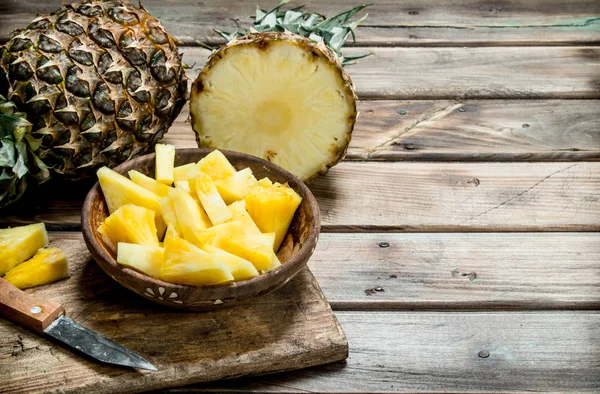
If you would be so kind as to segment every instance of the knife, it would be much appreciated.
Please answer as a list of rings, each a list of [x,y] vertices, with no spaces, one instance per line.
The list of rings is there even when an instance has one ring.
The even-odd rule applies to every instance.
[[[142,357],[93,331],[82,326],[65,316],[65,310],[62,305],[52,301],[41,299],[23,292],[4,279],[0,278],[0,315],[12,320],[21,325],[39,334],[47,335],[97,360],[105,363],[155,371],[157,370],[154,366]]]

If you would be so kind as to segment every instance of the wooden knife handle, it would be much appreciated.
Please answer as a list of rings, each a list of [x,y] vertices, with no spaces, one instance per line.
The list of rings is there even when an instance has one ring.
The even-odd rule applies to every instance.
[[[14,286],[6,280],[0,278],[0,314],[6,318],[10,319],[23,326],[38,333],[43,334],[45,329],[55,320],[60,316],[65,314],[65,309],[59,304],[55,302],[41,299],[26,293]]]

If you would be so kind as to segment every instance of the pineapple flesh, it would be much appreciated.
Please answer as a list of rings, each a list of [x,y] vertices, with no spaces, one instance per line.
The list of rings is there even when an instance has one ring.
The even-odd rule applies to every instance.
[[[245,228],[245,233],[252,234],[260,234],[261,232],[256,224],[249,214],[246,209],[246,203],[244,200],[240,200],[233,203],[228,206],[228,208],[232,215],[232,220],[233,220],[241,224]]]
[[[220,248],[239,257],[243,258],[251,262],[258,271],[267,271],[277,267],[279,263],[273,249],[275,237],[275,233],[266,233],[264,234],[246,234],[229,237],[222,239],[219,243]]]
[[[158,242],[157,231],[155,221],[155,212],[146,208],[128,204],[121,207],[104,220],[98,229],[99,233],[109,238],[115,246],[120,242],[152,246],[158,246]]]
[[[160,278],[160,270],[163,264],[164,258],[164,249],[161,247],[135,244],[119,242],[117,249],[117,262],[122,265],[133,269],[149,276],[156,278]]]
[[[167,196],[172,188],[153,179],[135,170],[132,170],[128,172],[129,177],[133,182],[147,190],[153,192],[159,197],[163,197]]]
[[[257,181],[250,168],[246,168],[239,171],[227,178],[215,181],[215,185],[224,202],[229,205],[239,200],[242,200],[249,192],[252,187],[256,185]]]
[[[106,167],[102,167],[97,173],[100,185],[102,190],[110,213],[114,212],[123,205],[132,204],[145,207],[156,212],[160,212],[160,203],[159,205],[160,196],[148,190],[122,175]]]
[[[184,239],[195,244],[196,240],[195,233],[206,229],[212,225],[207,215],[195,199],[188,193],[181,189],[176,188],[168,195],[172,203],[175,211],[177,223]]]
[[[162,184],[169,185],[169,186],[173,183],[174,179],[174,169],[175,149],[174,145],[158,144],[155,147],[155,159],[156,157],[155,173],[156,181]]]
[[[195,192],[197,197],[213,225],[216,225],[230,220],[232,216],[225,203],[221,197],[213,181],[210,176],[204,173],[200,173],[188,181],[191,187]]]
[[[196,163],[189,163],[181,166],[175,167],[174,166],[173,173],[174,182],[187,180],[187,174],[190,170],[196,166]]]
[[[212,54],[203,70],[193,84],[190,102],[192,122],[199,146],[239,151],[263,158],[283,167],[303,180],[307,181],[326,171],[342,159],[349,143],[357,115],[354,88],[339,59],[333,51],[322,43],[316,43],[299,35],[288,33],[263,33],[250,34],[231,41]]]
[[[226,264],[216,257],[202,250],[182,239],[176,239],[165,243],[165,260],[160,271],[160,278],[167,282],[197,286],[217,284],[233,281],[234,278]]]
[[[209,175],[213,181],[228,178],[236,173],[235,169],[228,160],[223,153],[218,150],[214,150],[202,159],[188,171],[187,178],[190,179],[195,177],[202,173]]]
[[[42,248],[30,259],[15,267],[8,272],[3,278],[18,288],[22,289],[51,283],[70,276],[66,255],[60,248]]]
[[[211,245],[207,245],[202,249],[221,260],[229,269],[235,281],[238,281],[250,279],[259,275],[259,273],[252,263],[242,258]]]
[[[35,224],[5,229],[0,229],[0,276],[1,276],[23,262],[35,255],[38,249],[48,246],[48,235],[44,223],[37,223]]]

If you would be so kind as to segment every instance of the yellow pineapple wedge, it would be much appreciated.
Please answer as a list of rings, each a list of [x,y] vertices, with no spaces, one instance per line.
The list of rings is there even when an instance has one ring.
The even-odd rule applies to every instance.
[[[241,200],[248,194],[252,187],[256,185],[257,181],[250,168],[246,168],[239,171],[227,178],[215,181],[215,184],[220,195],[227,205],[231,204],[236,201]]]
[[[270,181],[260,180],[245,198],[246,205],[246,209],[262,233],[275,232],[276,236],[274,246],[274,251],[278,250],[292,220],[295,212],[303,199],[291,188],[287,185],[283,185],[276,183],[270,185]]]
[[[195,233],[204,230],[212,225],[212,224],[203,209],[191,195],[182,189],[176,188],[170,192],[169,197],[175,211],[177,222],[180,232],[184,239],[192,243],[196,243]]]
[[[197,286],[218,284],[233,281],[234,278],[226,264],[216,257],[200,249],[188,242],[182,239],[176,239],[165,242],[165,260],[160,271],[160,278],[167,282]]]
[[[206,245],[203,249],[219,259],[228,267],[235,281],[238,281],[250,279],[259,275],[259,273],[252,263],[249,261],[218,248],[211,245]]]
[[[66,255],[61,249],[53,247],[53,248],[45,248],[39,249],[33,257],[12,269],[3,278],[18,288],[22,289],[51,283],[70,276]]]
[[[263,234],[247,234],[237,235],[230,237],[223,238],[219,243],[219,247],[226,251],[249,261],[254,265],[257,270],[262,271],[266,271],[275,268],[276,264],[274,261],[276,258],[273,247],[275,238],[275,233],[267,233]]]
[[[155,160],[156,158],[155,173],[156,181],[162,184],[169,185],[173,184],[174,178],[174,170],[175,148],[173,145],[159,144],[155,144]]]
[[[101,167],[97,173],[100,185],[102,190],[110,213],[112,213],[122,206],[128,204],[133,204],[147,208],[160,213],[160,203],[159,205],[160,196],[138,185],[131,180],[106,167]]]
[[[236,221],[240,223],[245,229],[245,233],[254,234],[258,234],[262,233],[250,216],[245,208],[246,204],[244,200],[240,200],[233,203],[228,206],[228,208],[232,216],[232,221]]]
[[[241,235],[246,233],[244,226],[238,221],[230,221],[228,222],[213,226],[201,231],[195,232],[195,242],[193,242],[196,246],[203,247],[208,244],[215,246],[219,245],[222,239],[237,235]]]
[[[189,183],[187,179],[183,180],[177,181],[174,182],[176,188],[182,189],[183,190],[190,194],[192,194],[192,191],[190,187]]]
[[[197,164],[195,163],[189,163],[184,165],[180,166],[174,168],[173,171],[174,182],[187,180],[187,173]]]
[[[167,226],[167,230],[166,230],[164,238],[163,243],[167,242],[170,240],[174,239],[181,238],[180,234],[175,231],[172,226]]]
[[[227,206],[221,197],[213,181],[210,176],[204,173],[199,173],[189,180],[190,188],[195,192],[197,197],[208,216],[211,222],[215,225],[228,221],[232,218],[231,214],[227,208]]]
[[[160,270],[164,261],[164,249],[161,247],[135,244],[119,242],[117,250],[117,262],[120,264],[157,279],[160,277]]]
[[[98,232],[106,236],[112,241],[115,246],[120,242],[152,246],[158,246],[158,240],[155,219],[155,212],[146,208],[137,206],[132,204],[128,204],[121,207],[104,220],[98,229]]]
[[[161,208],[161,213],[164,220],[167,226],[165,237],[170,233],[171,236],[176,235],[177,237],[181,237],[182,231],[178,223],[175,209],[172,202],[171,198],[167,196],[163,198],[159,201]]]
[[[30,258],[40,249],[48,245],[48,235],[44,223],[37,223],[35,224],[5,229],[0,229],[0,276],[4,275],[8,271]]]
[[[159,197],[163,197],[167,196],[169,192],[172,188],[164,184],[158,182],[154,179],[147,176],[135,170],[130,170],[128,174],[131,180],[138,185],[154,193]]]
[[[187,174],[188,179],[194,178],[200,173],[204,173],[210,176],[213,181],[228,178],[236,173],[235,169],[224,155],[223,153],[218,150],[214,150],[198,162]]]

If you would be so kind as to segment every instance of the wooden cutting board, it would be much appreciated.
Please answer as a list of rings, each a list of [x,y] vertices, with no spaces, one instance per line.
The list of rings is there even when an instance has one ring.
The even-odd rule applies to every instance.
[[[101,393],[145,391],[247,375],[270,373],[307,367],[346,359],[348,352],[348,344],[340,326],[310,270],[306,268],[285,286],[277,291],[259,298],[256,303],[215,312],[199,313],[179,312],[156,305],[123,288],[107,276],[91,258],[79,233],[58,233],[51,241],[51,246],[63,247],[69,259],[72,278],[27,291],[62,303],[71,318],[128,348],[146,358],[158,368],[158,372],[138,371],[99,364],[83,357],[54,342],[23,329],[0,317],[0,393],[58,391],[72,393]]]

